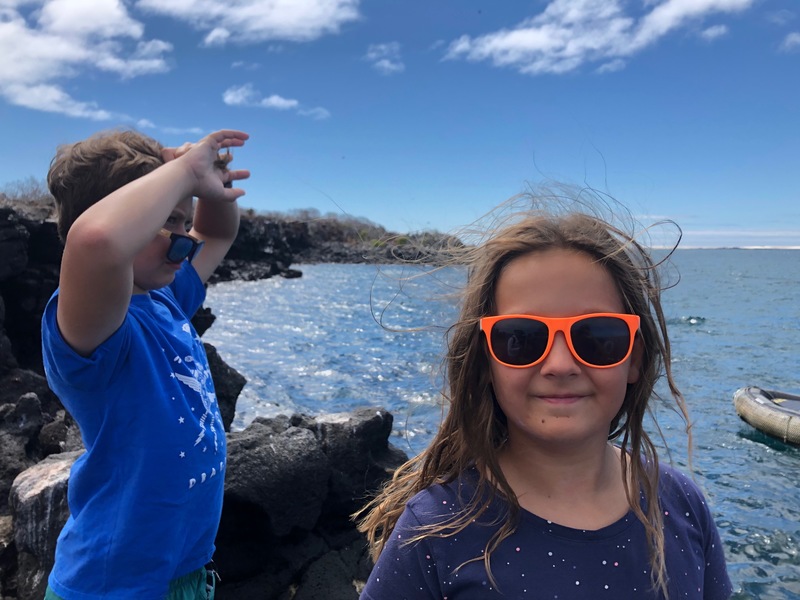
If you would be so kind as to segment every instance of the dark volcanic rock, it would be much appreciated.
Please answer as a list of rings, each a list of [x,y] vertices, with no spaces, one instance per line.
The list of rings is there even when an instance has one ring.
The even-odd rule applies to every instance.
[[[355,529],[349,517],[407,457],[388,442],[393,420],[391,414],[379,409],[366,408],[347,413],[311,418],[303,415],[281,416],[273,419],[257,418],[245,431],[230,434],[225,499],[215,558],[224,580],[218,589],[218,600],[284,599],[289,588],[296,589],[295,598],[318,598],[322,589],[329,598],[358,598],[352,582],[365,580],[371,567],[365,540]]]
[[[11,208],[0,206],[0,258],[0,281],[21,273],[28,263],[28,242],[30,235],[28,231],[20,222],[19,216]]]
[[[208,358],[209,366],[215,386],[216,395],[224,426],[225,432],[229,431],[232,422],[235,416],[236,401],[241,391],[246,383],[246,379],[237,371],[231,367],[222,359],[214,346],[208,343],[203,343]]]
[[[6,344],[2,338],[7,338],[18,366],[42,373],[40,325],[41,315],[46,302],[57,286],[62,247],[57,235],[54,222],[45,220],[41,212],[30,210],[15,210],[8,206],[0,205],[0,294],[4,306],[0,320],[0,373],[10,365],[2,350]]]
[[[244,211],[237,236],[227,255],[210,280],[210,283],[231,280],[257,280],[287,273],[293,261],[297,246],[305,246],[302,229],[293,224],[289,224],[258,215],[251,211]]]
[[[43,411],[50,421],[62,407],[57,397],[49,388],[45,377],[32,371],[21,369],[13,369],[0,376],[0,406],[7,404],[15,404],[21,396],[29,392],[33,392],[37,395]]]
[[[327,494],[330,469],[326,455],[322,451],[313,433],[306,429],[291,427],[277,435],[260,423],[254,422],[244,432],[229,434],[226,493],[237,500],[246,502],[260,509],[269,522],[270,531],[277,536],[287,535],[295,528],[305,531],[311,530],[321,514],[323,503]],[[301,488],[296,485],[298,479],[306,483]]]

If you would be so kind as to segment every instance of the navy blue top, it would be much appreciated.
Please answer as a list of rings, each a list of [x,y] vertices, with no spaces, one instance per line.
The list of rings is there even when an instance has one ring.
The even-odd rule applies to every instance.
[[[498,499],[488,513],[456,535],[442,538],[428,537],[411,545],[403,542],[417,534],[420,526],[441,523],[453,517],[474,496],[475,471],[448,485],[437,485],[422,491],[410,500],[374,568],[360,600],[461,600],[478,598],[583,600],[587,599],[664,598],[652,588],[645,528],[632,512],[615,523],[595,531],[573,529],[549,522],[521,508],[519,527],[492,553],[491,566],[496,585],[488,577],[482,557],[486,543],[500,525],[491,522],[504,507]],[[702,493],[691,480],[671,467],[662,466],[660,476],[660,500],[664,515],[664,541],[670,600],[702,599],[721,600],[728,599],[732,592],[720,538]],[[464,564],[477,556],[480,560]]]

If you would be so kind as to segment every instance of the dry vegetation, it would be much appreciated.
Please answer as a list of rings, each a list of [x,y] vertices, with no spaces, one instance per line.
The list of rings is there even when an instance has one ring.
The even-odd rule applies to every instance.
[[[343,213],[328,213],[323,215],[319,210],[310,208],[294,210],[284,213],[274,211],[260,212],[245,207],[242,211],[243,218],[272,221],[283,223],[299,222],[306,224],[309,237],[313,239],[346,246],[372,247],[378,249],[388,246],[399,247],[414,247],[434,249],[442,249],[450,241],[447,237],[435,232],[422,232],[407,234],[393,233],[367,219]],[[55,202],[47,187],[46,180],[30,177],[8,183],[0,187],[0,206],[9,206],[29,218],[42,220],[55,216]]]
[[[0,190],[0,206],[9,206],[21,213],[32,218],[46,219],[55,213],[55,202],[47,187],[45,180],[30,177],[5,184]]]

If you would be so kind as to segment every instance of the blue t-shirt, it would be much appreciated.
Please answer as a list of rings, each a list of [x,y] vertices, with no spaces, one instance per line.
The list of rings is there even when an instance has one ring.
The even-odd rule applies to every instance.
[[[418,533],[420,526],[445,522],[472,498],[476,474],[472,471],[451,484],[433,486],[419,493],[410,500],[377,562],[361,595],[361,600],[471,600],[479,598],[550,600],[640,599],[663,598],[652,590],[648,549],[644,527],[631,511],[617,522],[596,531],[577,530],[552,523],[522,509],[518,527],[492,554],[491,566],[496,587],[487,575],[483,559],[485,545],[498,527],[497,518],[501,513],[501,501],[497,501],[480,520],[472,523],[459,533],[448,537],[428,537],[411,545],[402,543]],[[661,467],[660,498],[664,515],[664,540],[670,600],[723,600],[729,597],[732,590],[718,533],[702,494],[690,479],[670,467]]]
[[[86,451],[72,467],[68,489],[70,516],[59,537],[54,567],[48,581],[54,592],[66,600],[93,600],[101,598],[159,600],[165,596],[170,581],[203,566],[210,560],[221,513],[226,462],[226,437],[203,344],[189,320],[205,298],[204,285],[189,262],[184,263],[170,286],[132,297],[129,310],[120,328],[88,357],[79,356],[62,338],[56,323],[57,289],[43,315],[43,351],[45,370],[49,385],[79,424]]]

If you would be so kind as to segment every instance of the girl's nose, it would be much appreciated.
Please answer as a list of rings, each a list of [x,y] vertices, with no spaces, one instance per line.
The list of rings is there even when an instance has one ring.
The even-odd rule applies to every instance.
[[[566,375],[576,373],[580,371],[580,364],[575,358],[570,350],[563,332],[557,332],[553,341],[550,351],[541,364],[541,373],[545,375],[549,374],[554,375]]]

